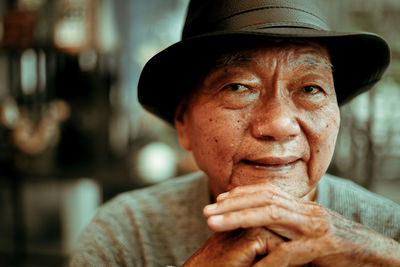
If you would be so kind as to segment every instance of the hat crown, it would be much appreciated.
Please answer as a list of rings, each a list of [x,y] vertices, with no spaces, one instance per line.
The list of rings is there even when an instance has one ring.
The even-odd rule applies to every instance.
[[[386,42],[379,36],[369,33],[359,33],[331,31],[317,7],[311,0],[191,0],[188,11],[181,41],[172,45],[159,53],[147,62],[140,76],[138,87],[138,100],[149,111],[173,125],[175,112],[183,96],[189,94],[193,84],[205,70],[213,56],[229,49],[235,49],[231,44],[241,45],[269,40],[272,38],[309,39],[322,42],[329,51],[332,64],[334,68],[333,76],[337,99],[340,105],[345,103],[357,95],[371,88],[382,76],[390,61],[390,50]]]
[[[189,5],[182,35],[182,39],[184,39],[199,35],[208,34],[215,32],[230,32],[262,30],[268,28],[284,27],[285,28],[291,27],[312,29],[319,30],[330,30],[321,12],[312,0],[244,0],[240,1],[236,0],[192,0]]]

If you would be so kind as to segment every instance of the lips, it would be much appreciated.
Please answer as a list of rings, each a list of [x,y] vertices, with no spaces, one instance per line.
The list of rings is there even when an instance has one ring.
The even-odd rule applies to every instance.
[[[296,156],[288,156],[286,157],[268,157],[251,159],[244,159],[243,158],[242,163],[252,166],[256,168],[260,168],[269,170],[274,171],[285,170],[285,171],[290,169],[293,168],[296,163],[300,161],[300,158]]]

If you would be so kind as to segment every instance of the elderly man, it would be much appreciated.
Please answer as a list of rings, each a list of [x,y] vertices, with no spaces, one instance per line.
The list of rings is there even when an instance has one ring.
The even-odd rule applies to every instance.
[[[164,266],[168,265],[201,266],[294,266],[309,264],[320,266],[400,266],[400,207],[392,202],[369,192],[348,181],[325,174],[332,157],[340,122],[339,105],[373,86],[380,78],[389,62],[389,49],[384,40],[374,34],[360,33],[341,33],[330,31],[311,1],[248,0],[244,1],[222,0],[193,0],[189,7],[182,41],[166,49],[150,60],[143,70],[139,86],[139,98],[144,107],[166,121],[175,125],[182,148],[192,152],[202,173],[191,174],[148,188],[123,194],[100,209],[96,217],[83,235],[79,250],[72,259],[72,265],[89,264],[139,266]]]

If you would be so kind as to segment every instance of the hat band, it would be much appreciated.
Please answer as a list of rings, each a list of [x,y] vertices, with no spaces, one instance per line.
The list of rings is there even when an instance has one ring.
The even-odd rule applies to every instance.
[[[187,29],[186,34],[182,36],[183,39],[195,35],[202,34],[205,30],[206,32],[233,31],[246,31],[263,29],[267,28],[282,27],[308,28],[318,30],[329,30],[328,25],[319,17],[309,12],[296,8],[281,6],[267,6],[234,14],[219,21],[210,24],[208,30],[205,26],[199,27],[203,30],[196,32],[191,26],[192,30]]]

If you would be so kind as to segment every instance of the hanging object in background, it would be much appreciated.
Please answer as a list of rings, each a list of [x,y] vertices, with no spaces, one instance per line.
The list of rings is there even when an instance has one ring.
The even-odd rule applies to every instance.
[[[24,153],[32,155],[41,153],[50,145],[57,142],[60,133],[60,124],[69,117],[69,106],[64,100],[52,100],[39,123],[35,127],[32,121],[26,113],[22,112],[20,114],[20,119],[13,130],[12,137],[15,146]]]
[[[11,130],[11,136],[14,146],[24,153],[31,155],[39,154],[58,139],[60,124],[69,117],[69,106],[64,100],[53,100],[45,111],[43,116],[37,125],[34,122],[30,117],[28,112],[24,108],[18,107],[13,99],[9,97],[0,108],[0,122],[5,126]]]
[[[65,52],[73,54],[77,54],[89,49],[94,49],[100,53],[106,54],[115,52],[118,46],[118,38],[113,6],[114,4],[112,0],[65,0],[60,1],[58,11],[59,15],[54,24],[53,37],[54,46]]]
[[[61,3],[60,14],[59,18],[56,22],[54,28],[54,43],[57,48],[66,52],[74,54],[79,53],[92,45],[93,35],[92,31],[93,29],[93,16],[92,12],[93,8],[93,4],[91,0],[68,0]]]

